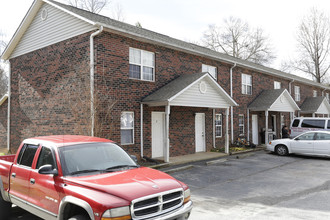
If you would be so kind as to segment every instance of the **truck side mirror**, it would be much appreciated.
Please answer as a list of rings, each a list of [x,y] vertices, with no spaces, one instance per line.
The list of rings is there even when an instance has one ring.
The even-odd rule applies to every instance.
[[[133,162],[138,163],[138,160],[136,156],[134,155],[130,155],[130,157],[135,161]]]
[[[54,175],[58,175],[58,173],[57,169],[53,169],[52,165],[48,164],[41,166],[38,171],[39,174],[43,174],[46,175],[50,174]]]

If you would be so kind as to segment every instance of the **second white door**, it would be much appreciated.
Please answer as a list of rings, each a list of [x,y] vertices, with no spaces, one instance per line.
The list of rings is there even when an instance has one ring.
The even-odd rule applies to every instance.
[[[195,116],[195,138],[196,152],[205,152],[205,114],[203,113],[196,113]]]

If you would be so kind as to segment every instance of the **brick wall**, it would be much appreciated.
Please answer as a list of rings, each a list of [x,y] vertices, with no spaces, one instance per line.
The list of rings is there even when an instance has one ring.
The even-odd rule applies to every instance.
[[[0,107],[0,148],[5,149],[7,148],[7,126],[8,104],[8,98]]]
[[[24,138],[41,135],[64,134],[90,134],[89,81],[89,33],[82,35],[15,58],[11,59],[12,75],[12,98],[11,147],[15,149]],[[231,65],[208,59],[204,57],[193,55],[114,34],[104,32],[95,38],[95,62],[95,97],[98,102],[98,110],[95,118],[100,121],[98,136],[109,138],[120,143],[120,117],[122,111],[134,111],[134,144],[122,146],[132,154],[139,155],[141,147],[140,142],[140,103],[142,99],[183,74],[191,74],[201,72],[202,64],[216,66],[218,75],[217,82],[230,95],[230,77],[229,73]],[[194,113],[199,112],[206,113],[206,144],[209,151],[213,146],[213,121],[211,109],[172,107],[170,122],[170,157],[194,152],[195,148]],[[265,89],[273,89],[275,80],[281,82],[283,88],[289,89],[289,81],[253,71],[236,67],[233,72],[234,100],[240,105],[234,108],[234,137],[238,136],[238,114],[245,114],[245,128],[247,128],[247,106]],[[142,81],[129,78],[129,47],[141,49],[155,53],[155,82]],[[151,111],[164,111],[164,107],[149,107],[144,104],[144,154],[151,157]],[[253,95],[241,95],[241,73],[252,75],[253,85]],[[220,148],[224,146],[225,134],[225,112],[222,108],[215,111],[223,115],[223,136],[215,140],[216,146]],[[314,88],[301,84],[301,101],[311,95]],[[259,119],[259,128],[264,127],[264,121]],[[292,83],[292,93],[295,85],[300,84]],[[289,120],[288,114],[284,119]],[[252,134],[250,122],[250,136]],[[317,93],[322,94],[319,88]]]

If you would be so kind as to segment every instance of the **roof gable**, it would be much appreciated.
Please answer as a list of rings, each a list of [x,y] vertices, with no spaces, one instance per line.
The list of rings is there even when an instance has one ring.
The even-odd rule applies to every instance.
[[[282,88],[283,89],[265,90],[247,107],[251,110],[254,111],[268,111],[287,112],[293,112],[297,110],[299,110],[299,108],[296,103],[288,92],[287,90]]]
[[[312,97],[306,98],[300,108],[301,108],[301,113],[307,113],[326,114],[330,114],[330,105],[325,97],[324,97],[318,96],[320,97]]]
[[[236,106],[237,104],[218,84],[208,73],[200,73],[194,74],[184,75],[176,79],[159,89],[155,92],[143,99],[142,102],[151,106],[162,106],[166,105],[177,106],[203,107],[212,108],[226,108],[230,106]]]

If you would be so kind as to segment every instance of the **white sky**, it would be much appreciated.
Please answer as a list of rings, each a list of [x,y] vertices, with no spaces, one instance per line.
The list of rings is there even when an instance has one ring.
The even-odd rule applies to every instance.
[[[303,16],[307,14],[312,7],[316,7],[330,16],[330,0],[274,0],[270,1],[264,0],[112,0],[113,4],[118,3],[122,6],[126,23],[135,24],[138,20],[142,25],[142,27],[150,30],[183,40],[195,42],[200,40],[205,30],[207,30],[209,24],[221,24],[224,18],[231,16],[238,17],[248,22],[251,27],[261,27],[269,37],[277,53],[277,59],[272,66],[278,67],[282,60],[289,58],[295,50],[295,34],[299,23]],[[7,41],[9,41],[27,12],[33,1],[34,0],[0,0],[0,30],[7,35]],[[111,16],[110,10],[105,10],[100,13],[106,16]],[[61,2],[65,2],[65,0],[57,0]]]

